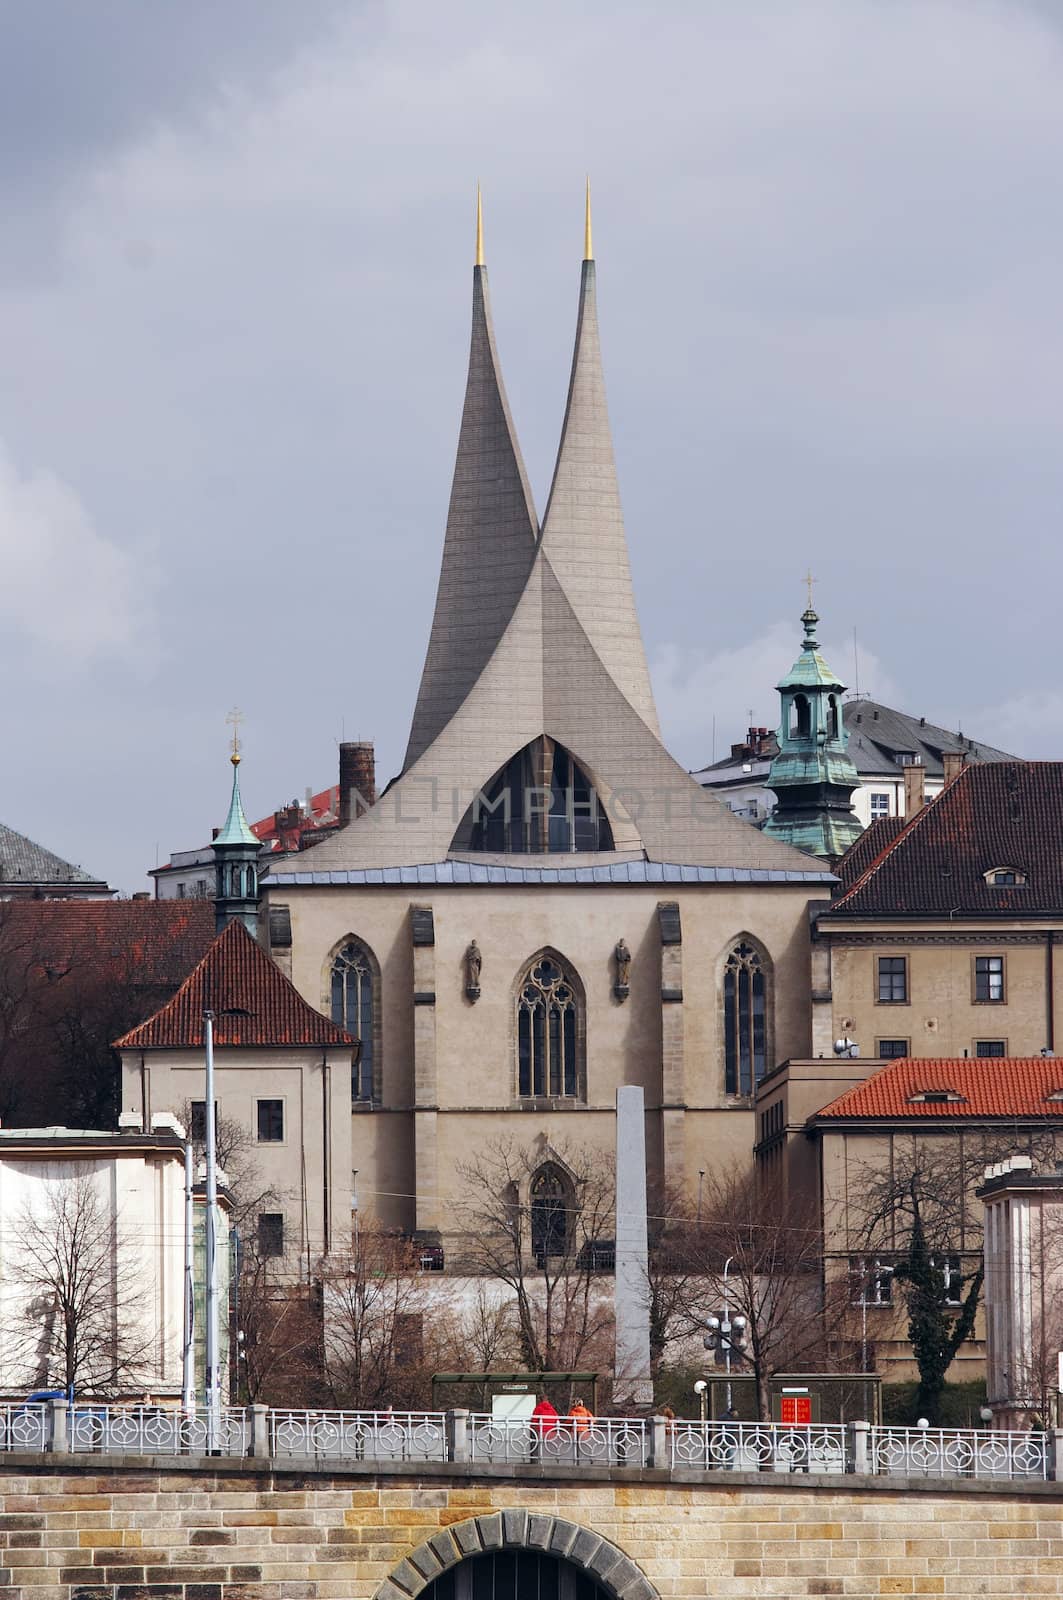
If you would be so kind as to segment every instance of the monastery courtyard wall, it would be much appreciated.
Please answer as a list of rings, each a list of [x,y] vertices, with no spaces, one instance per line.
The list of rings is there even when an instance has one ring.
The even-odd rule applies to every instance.
[[[465,1465],[398,1464],[386,1470],[285,1469],[242,1460],[141,1458],[135,1466],[110,1456],[49,1465],[38,1456],[6,1457],[0,1469],[0,1584],[26,1600],[406,1600],[463,1556],[502,1545],[554,1550],[591,1572],[608,1595],[627,1600],[829,1596],[1063,1596],[1063,1485],[1052,1483],[758,1477],[754,1474],[722,1473],[705,1478],[634,1469],[581,1470],[579,1482],[535,1467],[482,1467],[473,1477]]]

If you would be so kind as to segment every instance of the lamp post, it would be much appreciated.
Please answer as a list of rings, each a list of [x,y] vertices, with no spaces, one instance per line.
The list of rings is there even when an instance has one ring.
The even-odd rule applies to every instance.
[[[726,1338],[725,1347],[725,1354],[726,1360],[725,1367],[727,1378],[725,1391],[726,1403],[725,1411],[729,1414],[733,1408],[732,1403],[732,1388],[730,1380],[731,1368],[731,1322],[729,1310],[728,1291],[728,1273],[734,1257],[730,1255],[725,1262],[722,1277],[723,1307],[723,1329]]]
[[[229,1008],[217,1013],[209,1009],[204,1012],[205,1070],[205,1192],[206,1317],[205,1340],[205,1399],[208,1453],[216,1453],[219,1430],[220,1387],[219,1342],[219,1294],[217,1276],[217,1187],[216,1126],[214,1092],[214,1044],[213,1027],[215,1016],[251,1016],[250,1012],[242,1008]]]

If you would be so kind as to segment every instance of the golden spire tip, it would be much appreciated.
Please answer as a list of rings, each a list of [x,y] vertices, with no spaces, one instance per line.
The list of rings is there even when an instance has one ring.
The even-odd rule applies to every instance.
[[[475,266],[480,267],[485,266],[483,238],[482,199],[480,183],[477,183],[477,210]]]
[[[592,240],[591,203],[590,180],[588,175],[586,183],[585,218],[585,236],[584,259],[589,261],[594,259]]]

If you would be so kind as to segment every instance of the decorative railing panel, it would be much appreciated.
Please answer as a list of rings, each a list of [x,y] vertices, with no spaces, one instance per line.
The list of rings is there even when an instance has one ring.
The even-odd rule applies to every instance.
[[[124,1453],[142,1455],[218,1454],[239,1456],[247,1453],[250,1441],[247,1412],[241,1408],[221,1408],[212,1422],[205,1412],[190,1413],[151,1406],[121,1407],[94,1403],[74,1405],[68,1412],[68,1447],[75,1452]]]
[[[876,1475],[993,1478],[1047,1478],[1051,1470],[1049,1438],[1045,1433],[1029,1431],[953,1430],[888,1427],[869,1428],[869,1468]]]
[[[0,1450],[7,1451],[42,1451],[47,1447],[50,1437],[50,1415],[47,1407],[42,1404],[13,1403],[0,1406]]]
[[[648,1466],[652,1460],[652,1439],[650,1427],[644,1419],[577,1419],[559,1417],[556,1422],[544,1423],[497,1420],[487,1415],[473,1414],[468,1417],[468,1455],[470,1460],[569,1465]]]
[[[379,1461],[402,1460],[442,1461],[447,1459],[445,1413],[272,1410],[270,1414],[271,1454],[356,1461],[363,1460]]]
[[[846,1428],[841,1424],[821,1424],[797,1426],[736,1422],[674,1423],[668,1425],[670,1463],[673,1467],[711,1470],[766,1471],[783,1473],[814,1472],[844,1473],[847,1469]]]

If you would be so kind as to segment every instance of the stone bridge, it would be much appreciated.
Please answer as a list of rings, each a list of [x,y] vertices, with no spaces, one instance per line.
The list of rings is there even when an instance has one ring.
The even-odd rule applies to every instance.
[[[12,1455],[0,1460],[0,1582],[25,1600],[414,1600],[709,1600],[713,1596],[784,1600],[807,1596],[1009,1596],[1063,1595],[1063,1487],[1057,1482],[807,1475],[781,1477],[748,1472],[688,1473],[650,1468],[585,1467],[577,1474],[537,1464],[313,1463],[256,1459]]]

